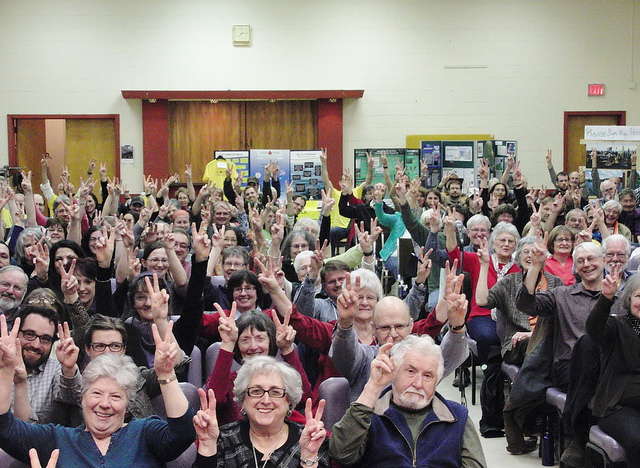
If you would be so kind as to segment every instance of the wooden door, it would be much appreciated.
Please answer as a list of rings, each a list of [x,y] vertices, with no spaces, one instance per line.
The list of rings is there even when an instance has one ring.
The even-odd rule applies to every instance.
[[[39,192],[39,184],[41,183],[40,166],[40,162],[44,153],[46,153],[46,136],[45,119],[16,119],[14,125],[16,132],[17,167],[24,167],[26,171],[32,170],[32,183],[35,190]]]
[[[565,137],[564,166],[563,170],[570,172],[577,171],[579,166],[586,166],[586,146],[579,142],[584,139],[584,127],[587,125],[606,125],[610,126],[626,124],[626,111],[613,111],[611,112],[565,112],[565,126],[564,133]]]
[[[170,173],[176,172],[182,176],[186,164],[191,164],[194,182],[199,182],[208,162],[212,160],[215,150],[233,150],[244,149],[244,102],[229,101],[214,103],[198,101],[179,102],[169,102],[169,131],[170,135],[169,164]]]
[[[276,149],[313,150],[317,148],[317,113],[315,101],[295,101],[278,101],[274,103],[261,101],[247,101],[246,106],[246,137],[247,149]]]
[[[77,190],[80,178],[87,179],[87,171],[91,159],[95,159],[98,163],[93,178],[99,181],[99,163],[106,162],[107,172],[112,178],[116,173],[116,162],[113,156],[116,152],[115,121],[108,119],[88,119],[67,119],[66,124],[66,147],[65,158],[72,182]],[[96,186],[96,194],[99,195],[99,182]]]

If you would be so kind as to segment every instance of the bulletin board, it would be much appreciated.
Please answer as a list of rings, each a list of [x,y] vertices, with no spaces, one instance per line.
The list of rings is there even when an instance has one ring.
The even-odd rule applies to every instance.
[[[249,151],[214,151],[214,159],[220,156],[224,157],[226,160],[235,164],[236,174],[243,178],[243,186],[246,186],[246,180],[249,176]]]
[[[279,166],[280,171],[279,176],[281,180],[290,180],[290,150],[276,149],[250,149],[249,170],[252,175],[259,179],[262,185],[264,173],[264,167],[272,161],[277,161]],[[286,194],[283,189],[281,192],[281,198],[286,197]]]
[[[384,177],[384,171],[381,160],[381,152],[386,151],[389,169],[392,179],[395,172],[395,166],[400,163],[405,164],[405,148],[379,148],[373,149],[354,149],[354,185],[357,186],[361,184],[365,181],[367,174],[368,166],[366,153],[370,152],[374,161],[374,169],[373,173],[372,184],[385,182]]]
[[[293,184],[294,194],[305,194],[309,197],[317,200],[321,199],[321,191],[324,187],[322,176],[322,164],[320,159],[321,151],[290,151],[290,183]]]

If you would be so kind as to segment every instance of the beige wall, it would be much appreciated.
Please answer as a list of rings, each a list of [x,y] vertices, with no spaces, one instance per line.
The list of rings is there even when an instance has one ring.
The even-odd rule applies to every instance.
[[[533,183],[547,182],[543,154],[552,147],[556,166],[561,167],[563,111],[627,110],[627,124],[640,126],[640,44],[632,55],[632,28],[640,38],[640,0],[595,1],[579,0],[554,1],[518,0],[397,0],[393,2],[368,0],[317,1],[211,0],[112,0],[108,2],[26,0],[2,3],[0,22],[0,64],[0,114],[59,113],[121,114],[121,143],[135,146],[135,165],[122,176],[133,192],[141,189],[142,167],[141,104],[123,99],[121,89],[195,90],[212,89],[365,89],[364,99],[345,103],[344,163],[351,166],[354,147],[403,147],[406,134],[487,133],[518,140],[523,169]],[[246,23],[253,26],[253,44],[249,49],[231,46],[231,25]],[[587,98],[587,83],[606,83],[606,97]],[[7,162],[7,131],[0,131],[0,164]],[[631,79],[639,84],[632,90],[627,85]]]

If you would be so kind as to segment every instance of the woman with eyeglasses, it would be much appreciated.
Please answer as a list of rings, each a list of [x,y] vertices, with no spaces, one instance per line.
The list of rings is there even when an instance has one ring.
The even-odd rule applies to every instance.
[[[221,337],[220,349],[213,370],[206,383],[205,389],[212,389],[216,396],[216,411],[219,424],[225,424],[242,419],[241,406],[234,400],[233,389],[233,383],[237,376],[237,370],[231,370],[239,365],[241,366],[258,356],[275,356],[279,353],[282,359],[301,375],[303,390],[303,401],[311,397],[311,386],[293,344],[296,334],[295,330],[288,323],[288,315],[281,324],[276,313],[273,319],[263,312],[255,311],[244,312],[237,321],[235,321],[235,303],[228,315],[219,308],[220,316],[219,332]],[[295,411],[293,415],[295,421],[304,423],[304,417]]]
[[[198,456],[193,466],[197,468],[216,467],[220,468],[237,466],[297,468],[301,466],[312,467],[329,467],[328,442],[321,418],[324,410],[324,400],[322,400],[315,415],[312,411],[310,398],[305,403],[305,425],[293,422],[288,418],[300,401],[303,392],[300,374],[286,363],[279,362],[270,356],[259,356],[249,360],[242,366],[234,383],[233,393],[241,408],[242,419],[220,427],[216,416],[216,398],[212,390],[208,390],[208,395],[200,389],[201,407],[193,420],[198,438]]]
[[[560,225],[553,228],[550,233],[547,244],[547,249],[550,255],[546,260],[544,271],[558,277],[563,281],[564,285],[571,285],[576,283],[576,279],[573,270],[573,260],[572,255],[575,239],[575,234],[567,225]]]

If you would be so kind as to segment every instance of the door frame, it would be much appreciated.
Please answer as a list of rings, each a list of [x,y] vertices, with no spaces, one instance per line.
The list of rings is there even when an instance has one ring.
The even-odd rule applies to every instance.
[[[570,117],[575,116],[610,116],[617,117],[618,125],[626,126],[626,111],[565,111],[564,114],[563,141],[563,171],[566,171],[568,163],[568,126]]]
[[[119,162],[120,150],[120,141],[119,114],[26,114],[9,114],[7,117],[8,143],[8,165],[12,167],[17,167],[17,154],[16,149],[17,145],[16,136],[14,125],[14,120],[19,119],[42,119],[46,120],[61,119],[69,120],[76,119],[105,119],[112,120],[114,124],[115,136],[115,152],[114,156],[116,173],[116,177],[120,177],[120,166]]]

